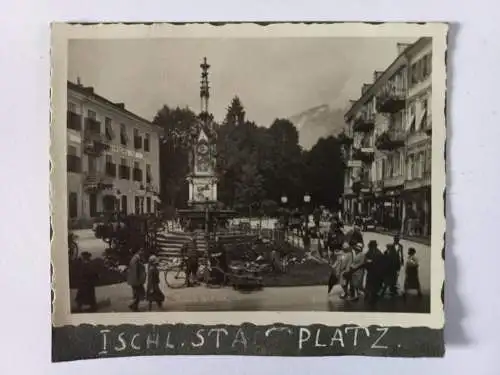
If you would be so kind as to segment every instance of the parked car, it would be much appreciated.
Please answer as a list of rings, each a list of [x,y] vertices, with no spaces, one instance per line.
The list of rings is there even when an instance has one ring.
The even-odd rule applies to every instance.
[[[361,227],[363,231],[366,231],[375,230],[376,228],[377,223],[375,219],[371,216],[366,216],[361,218]]]

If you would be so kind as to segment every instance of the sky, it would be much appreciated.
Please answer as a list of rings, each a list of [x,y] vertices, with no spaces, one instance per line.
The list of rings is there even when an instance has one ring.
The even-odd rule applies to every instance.
[[[362,84],[373,82],[373,71],[386,69],[397,55],[397,42],[408,43],[416,40],[405,38],[315,38],[207,39],[184,38],[180,39],[90,40],[73,40],[69,42],[68,79],[75,83],[78,76],[83,85],[94,87],[96,93],[112,101],[125,103],[127,109],[151,121],[163,105],[189,107],[199,113],[200,64],[205,56],[211,66],[209,76],[211,87],[210,110],[218,121],[223,119],[228,105],[235,95],[239,95],[247,114],[247,119],[268,127],[275,118],[287,118],[315,106],[327,104],[333,109],[346,107],[349,100],[359,97]]]

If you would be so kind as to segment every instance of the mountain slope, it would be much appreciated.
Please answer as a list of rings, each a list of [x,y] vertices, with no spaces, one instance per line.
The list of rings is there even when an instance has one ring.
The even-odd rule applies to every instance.
[[[342,109],[332,109],[327,105],[321,105],[306,110],[288,118],[296,127],[299,133],[299,142],[302,147],[306,149],[310,149],[315,144],[319,138],[337,134],[345,127],[344,118],[345,111]]]

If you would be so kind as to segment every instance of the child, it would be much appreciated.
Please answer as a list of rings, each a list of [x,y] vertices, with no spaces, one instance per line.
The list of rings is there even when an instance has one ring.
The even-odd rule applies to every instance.
[[[155,301],[159,309],[162,309],[162,305],[165,299],[165,297],[160,288],[159,284],[160,282],[158,266],[158,259],[155,255],[151,255],[149,259],[148,277],[147,284],[147,299],[149,303],[149,311],[153,310],[152,309],[152,303]]]
[[[418,272],[419,266],[418,259],[416,256],[416,250],[413,248],[409,248],[408,253],[408,258],[406,264],[405,273],[404,292],[403,296],[406,297],[407,291],[410,290],[417,290],[419,298],[422,296],[421,289]]]

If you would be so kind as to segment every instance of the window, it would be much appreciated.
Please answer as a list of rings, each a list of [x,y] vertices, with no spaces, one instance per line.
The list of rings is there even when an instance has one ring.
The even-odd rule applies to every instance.
[[[67,172],[77,173],[81,173],[81,160],[77,153],[77,148],[73,146],[68,146],[67,153]]]
[[[151,166],[152,165],[148,164],[146,166],[146,183],[151,183],[152,179],[151,170]]]
[[[77,105],[75,103],[69,102],[68,103],[68,111],[69,111],[76,114],[77,112]]]
[[[133,179],[133,180],[138,182],[142,182],[143,178],[142,177],[142,171],[140,167],[140,163],[138,162],[134,162]]]
[[[106,138],[109,142],[110,141],[114,138],[114,135],[112,127],[112,122],[111,118],[106,117],[105,120],[105,132]]]
[[[112,155],[106,155],[106,175],[110,177],[116,177],[116,166],[113,162],[113,160]]]
[[[145,135],[144,142],[144,151],[149,152],[150,150],[150,136],[147,132]]]
[[[146,213],[152,213],[151,208],[151,197],[147,197],[146,200]]]
[[[127,197],[126,195],[122,195],[121,200],[121,209],[122,213],[126,215],[128,212],[128,204]]]
[[[127,163],[127,161],[125,158],[121,158],[119,169],[119,178],[122,179],[129,180],[130,178],[130,168]]]
[[[87,117],[93,120],[96,120],[96,112],[92,110],[91,111],[89,108]]]
[[[142,147],[142,138],[140,137],[138,129],[134,129],[134,148],[137,149],[141,149]]]
[[[92,217],[93,218],[97,216],[97,196],[95,193],[91,193],[90,195],[89,193],[89,199],[90,217]]]
[[[78,215],[78,197],[76,192],[70,192],[68,196],[68,215],[70,219],[75,219]]]
[[[124,124],[120,124],[120,141],[121,145],[126,146],[128,143],[128,138],[125,125]]]
[[[141,213],[140,210],[141,206],[140,208],[140,198],[137,196],[135,196],[135,214],[137,214]]]

